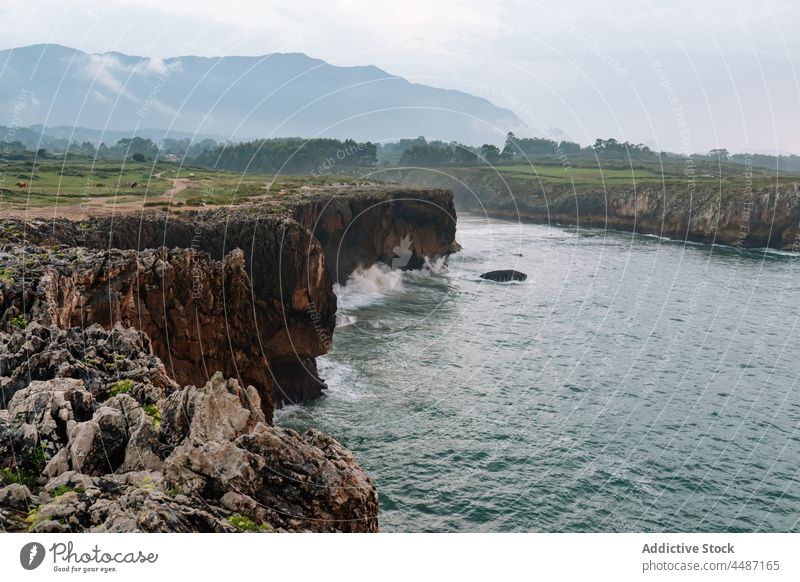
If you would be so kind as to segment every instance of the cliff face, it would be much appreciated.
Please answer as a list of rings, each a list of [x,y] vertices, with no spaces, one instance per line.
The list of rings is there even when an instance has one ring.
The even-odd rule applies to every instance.
[[[497,202],[486,206],[488,214],[505,218],[629,231],[645,234],[654,234],[680,240],[754,248],[768,247],[789,250],[800,250],[800,195],[794,192],[788,193],[763,192],[738,196],[721,196],[717,194],[701,193],[691,196],[684,189],[672,187],[667,189],[642,188],[601,193],[587,193],[572,197],[561,197],[545,202],[517,201],[517,207]]]
[[[217,370],[258,387],[270,419],[272,407],[319,398],[325,385],[317,372],[315,358],[329,350],[335,325],[336,300],[332,281],[345,281],[354,268],[382,262],[397,268],[419,268],[426,260],[448,255],[454,250],[456,220],[452,194],[443,190],[394,190],[381,187],[343,187],[324,190],[310,189],[289,211],[291,217],[260,214],[257,208],[186,212],[179,215],[156,213],[93,218],[79,223],[62,219],[26,222],[9,220],[1,237],[12,243],[143,251],[139,265],[132,254],[97,256],[89,266],[71,258],[61,273],[50,275],[51,287],[65,289],[61,297],[54,292],[48,303],[63,305],[55,325],[101,324],[107,327],[120,320],[148,332],[158,354],[181,384],[208,378]],[[148,250],[163,247],[188,250],[156,256]]]
[[[629,186],[598,187],[544,184],[530,177],[501,176],[490,170],[465,170],[453,169],[450,176],[424,171],[403,171],[387,172],[386,177],[410,187],[446,187],[452,189],[459,209],[480,214],[513,220],[602,228],[650,234],[697,242],[722,244],[753,248],[769,247],[800,252],[800,190],[792,182],[776,188],[753,187],[750,191],[744,185],[724,184],[721,192],[718,186],[689,187],[686,180],[675,178],[668,179],[666,185],[640,184],[635,190]]]
[[[450,255],[455,249],[456,214],[451,191],[437,189],[411,190],[359,187],[318,198],[292,208],[292,217],[308,229],[321,244],[326,256],[329,271],[334,280],[344,283],[351,272],[358,266],[367,267],[378,262],[404,269],[417,269],[424,265],[425,260]]]
[[[313,430],[302,435],[272,426],[274,406],[315,398],[324,386],[316,371],[315,357],[328,351],[335,323],[334,277],[344,280],[353,268],[381,261],[411,269],[454,250],[455,218],[451,194],[440,191],[414,193],[369,189],[346,197],[316,195],[292,207],[290,217],[262,216],[251,210],[132,215],[92,219],[82,222],[4,220],[0,226],[0,469],[0,528],[11,531],[377,531],[378,496],[374,485],[351,453],[334,440]]]
[[[149,249],[138,253],[134,251],[89,251],[72,248],[56,252],[39,246],[11,251],[9,264],[25,268],[7,267],[7,278],[0,283],[0,308],[3,312],[0,322],[7,329],[14,318],[24,317],[41,325],[81,329],[97,323],[108,329],[118,323],[141,330],[149,336],[154,352],[162,358],[170,375],[180,385],[204,381],[217,371],[256,387],[259,391],[267,420],[272,418],[274,381],[269,373],[268,354],[254,339],[262,329],[267,335],[282,324],[253,299],[242,251],[234,250],[221,261],[215,261],[207,255],[184,249]]]
[[[320,395],[324,384],[317,374],[314,358],[328,351],[335,323],[336,299],[320,245],[300,224],[278,218],[220,211],[171,217],[162,214],[132,215],[96,219],[80,223],[61,220],[32,223],[9,222],[18,239],[43,245],[79,245],[93,249],[141,249],[140,259],[135,252],[91,255],[89,264],[71,255],[62,264],[61,272],[48,277],[54,290],[63,287],[66,292],[52,295],[52,304],[64,304],[56,325],[100,323],[107,326],[119,320],[149,332],[154,348],[181,384],[207,379],[217,370],[260,388],[268,419],[273,405],[309,400]],[[52,256],[36,263],[44,270]],[[152,250],[161,247],[175,247],[176,251]],[[72,292],[80,286],[82,294]]]

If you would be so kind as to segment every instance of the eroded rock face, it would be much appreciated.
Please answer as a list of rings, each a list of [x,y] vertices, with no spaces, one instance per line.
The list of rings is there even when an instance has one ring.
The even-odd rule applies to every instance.
[[[179,387],[169,376],[161,361],[153,353],[151,343],[146,334],[117,322],[109,331],[97,324],[86,327],[63,328],[32,322],[22,329],[11,326],[11,333],[0,333],[0,408],[7,408],[12,396],[32,381],[43,381],[59,378],[69,378],[79,380],[87,391],[100,400],[110,397],[107,389],[118,381],[131,381],[130,390],[144,402],[153,403]]]
[[[5,258],[14,271],[5,281],[17,281],[23,265],[30,281],[27,288],[40,298],[45,294],[55,326],[99,323],[107,327],[117,320],[146,331],[154,342],[153,349],[163,360],[172,376],[181,384],[196,382],[198,372],[206,374],[203,381],[218,370],[259,388],[268,419],[274,406],[317,398],[326,386],[316,373],[314,358],[328,351],[335,323],[336,300],[320,243],[302,226],[291,220],[260,216],[252,212],[211,211],[188,213],[178,218],[156,213],[93,219],[82,223],[64,220],[23,222],[10,220],[1,237],[16,245],[6,247]],[[20,242],[59,246],[56,251],[45,247],[19,247]],[[19,313],[9,311],[6,297],[6,320]],[[169,251],[162,247],[179,247]]]
[[[426,261],[448,256],[459,249],[455,242],[456,216],[452,193],[448,190],[432,189],[415,190],[379,187],[347,187],[345,196],[329,192],[293,209],[293,218],[310,230],[320,242],[324,250],[329,271],[334,280],[344,284],[356,267],[368,267],[378,262],[400,269],[416,269],[422,267]]]
[[[7,220],[0,235],[0,468],[0,527],[14,531],[230,531],[234,529],[309,531],[377,531],[378,500],[374,485],[351,454],[332,438],[311,430],[303,435],[271,426],[274,406],[319,397],[324,384],[317,374],[315,358],[328,350],[335,324],[334,278],[343,282],[352,269],[381,261],[397,268],[412,268],[455,251],[455,213],[449,192],[408,193],[383,189],[366,191],[321,194],[290,210],[289,217],[261,216],[253,209],[185,213],[179,217],[158,213],[92,219],[84,222]]]
[[[216,373],[203,388],[189,386],[161,399],[156,406],[144,406],[125,392],[98,403],[80,380],[64,378],[34,382],[16,393],[10,403],[9,420],[0,422],[0,464],[29,484],[0,483],[0,525],[10,531],[214,531],[252,529],[258,531],[377,531],[378,498],[373,481],[362,471],[352,454],[331,438],[312,430],[304,434],[267,425],[257,390]],[[41,466],[34,463],[20,464],[19,459],[37,459],[36,450],[42,450]]]
[[[106,328],[118,320],[147,332],[172,377],[182,385],[198,381],[194,371],[205,371],[205,379],[218,370],[260,390],[268,421],[272,407],[319,398],[325,385],[317,373],[315,358],[329,350],[336,319],[336,298],[333,292],[333,280],[345,281],[354,268],[382,262],[395,268],[419,268],[426,260],[446,256],[458,248],[455,242],[455,212],[451,192],[443,190],[408,191],[382,187],[337,188],[308,190],[302,203],[292,207],[289,218],[260,214],[258,208],[213,210],[169,215],[161,212],[93,218],[79,223],[63,219],[31,221],[6,220],[0,239],[9,245],[0,254],[2,262],[23,266],[37,282],[26,289],[49,302],[51,321],[58,326],[99,323]],[[3,325],[23,312],[8,309],[9,301],[0,288],[0,303],[6,306]],[[16,280],[19,269],[4,280]],[[37,245],[20,253],[23,245]],[[114,249],[137,250],[138,254]]]
[[[262,305],[254,298],[242,251],[234,250],[220,262],[204,254],[185,249],[153,249],[140,252],[115,250],[94,252],[83,249],[64,249],[62,258],[52,259],[46,248],[32,247],[19,252],[15,262],[25,264],[25,271],[10,269],[13,282],[0,281],[0,304],[6,329],[12,329],[14,318],[22,316],[49,326],[81,329],[96,323],[108,329],[119,323],[141,329],[151,338],[153,351],[166,362],[169,375],[181,384],[187,384],[219,371],[253,385],[260,391],[267,420],[271,419],[273,408],[272,396],[274,379],[269,366],[269,359],[286,357],[287,344],[292,345],[283,319],[277,311]],[[316,356],[326,348],[307,340],[297,348],[309,350]],[[25,352],[27,348],[16,342],[9,349]],[[13,390],[17,384],[12,384],[4,393]]]
[[[389,170],[382,174],[385,179],[395,180],[409,188],[422,187],[426,188],[441,187],[452,189],[458,209],[493,217],[558,225],[574,225],[658,235],[678,240],[722,244],[746,248],[768,247],[800,252],[800,185],[790,180],[784,180],[770,188],[759,187],[747,188],[744,179],[739,184],[727,182],[721,185],[690,187],[689,177],[681,183],[669,177],[663,185],[637,184],[635,189],[629,186],[592,187],[569,184],[542,184],[528,177],[464,168],[455,168],[446,175],[425,170]]]

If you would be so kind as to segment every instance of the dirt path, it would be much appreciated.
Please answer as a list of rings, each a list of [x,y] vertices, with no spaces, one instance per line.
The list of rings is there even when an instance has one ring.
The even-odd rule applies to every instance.
[[[162,196],[166,198],[171,198],[173,197],[193,184],[193,181],[187,178],[179,178],[175,179],[173,188],[166,190]]]

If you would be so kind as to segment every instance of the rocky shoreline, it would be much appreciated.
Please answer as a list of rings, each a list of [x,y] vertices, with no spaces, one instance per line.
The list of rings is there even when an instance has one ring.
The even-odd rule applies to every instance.
[[[328,350],[335,325],[336,299],[332,285],[356,266],[390,261],[401,240],[410,241],[408,268],[420,266],[424,259],[448,255],[455,247],[455,213],[450,192],[374,189],[326,194],[318,191],[286,217],[241,210],[115,216],[84,221],[1,221],[0,246],[0,528],[9,531],[377,531],[378,496],[375,485],[350,452],[332,438],[312,430],[302,434],[272,425],[274,408],[319,397],[326,385],[317,373],[315,358]],[[331,252],[344,259],[330,263]]]
[[[547,184],[528,178],[517,178],[486,170],[453,170],[447,174],[414,170],[386,171],[385,177],[407,187],[443,187],[452,189],[458,210],[496,218],[546,224],[598,228],[652,235],[707,244],[719,244],[744,248],[770,248],[800,252],[800,188],[797,183],[785,180],[779,185],[750,184],[744,176],[739,182],[698,186],[685,179],[666,178],[662,184],[643,183],[636,187],[613,185],[598,187],[568,184]]]

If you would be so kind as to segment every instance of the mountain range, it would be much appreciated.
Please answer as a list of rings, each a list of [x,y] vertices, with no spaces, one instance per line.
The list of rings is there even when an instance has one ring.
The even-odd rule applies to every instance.
[[[468,93],[413,83],[372,66],[340,67],[301,53],[276,53],[260,56],[146,58],[114,52],[91,54],[59,45],[43,44],[0,51],[0,124],[11,126],[80,127],[120,131],[147,128],[163,128],[164,136],[193,135],[213,135],[236,140],[285,136],[353,138],[358,140],[387,141],[419,136],[473,144],[502,142],[505,132],[525,126],[514,113]]]

